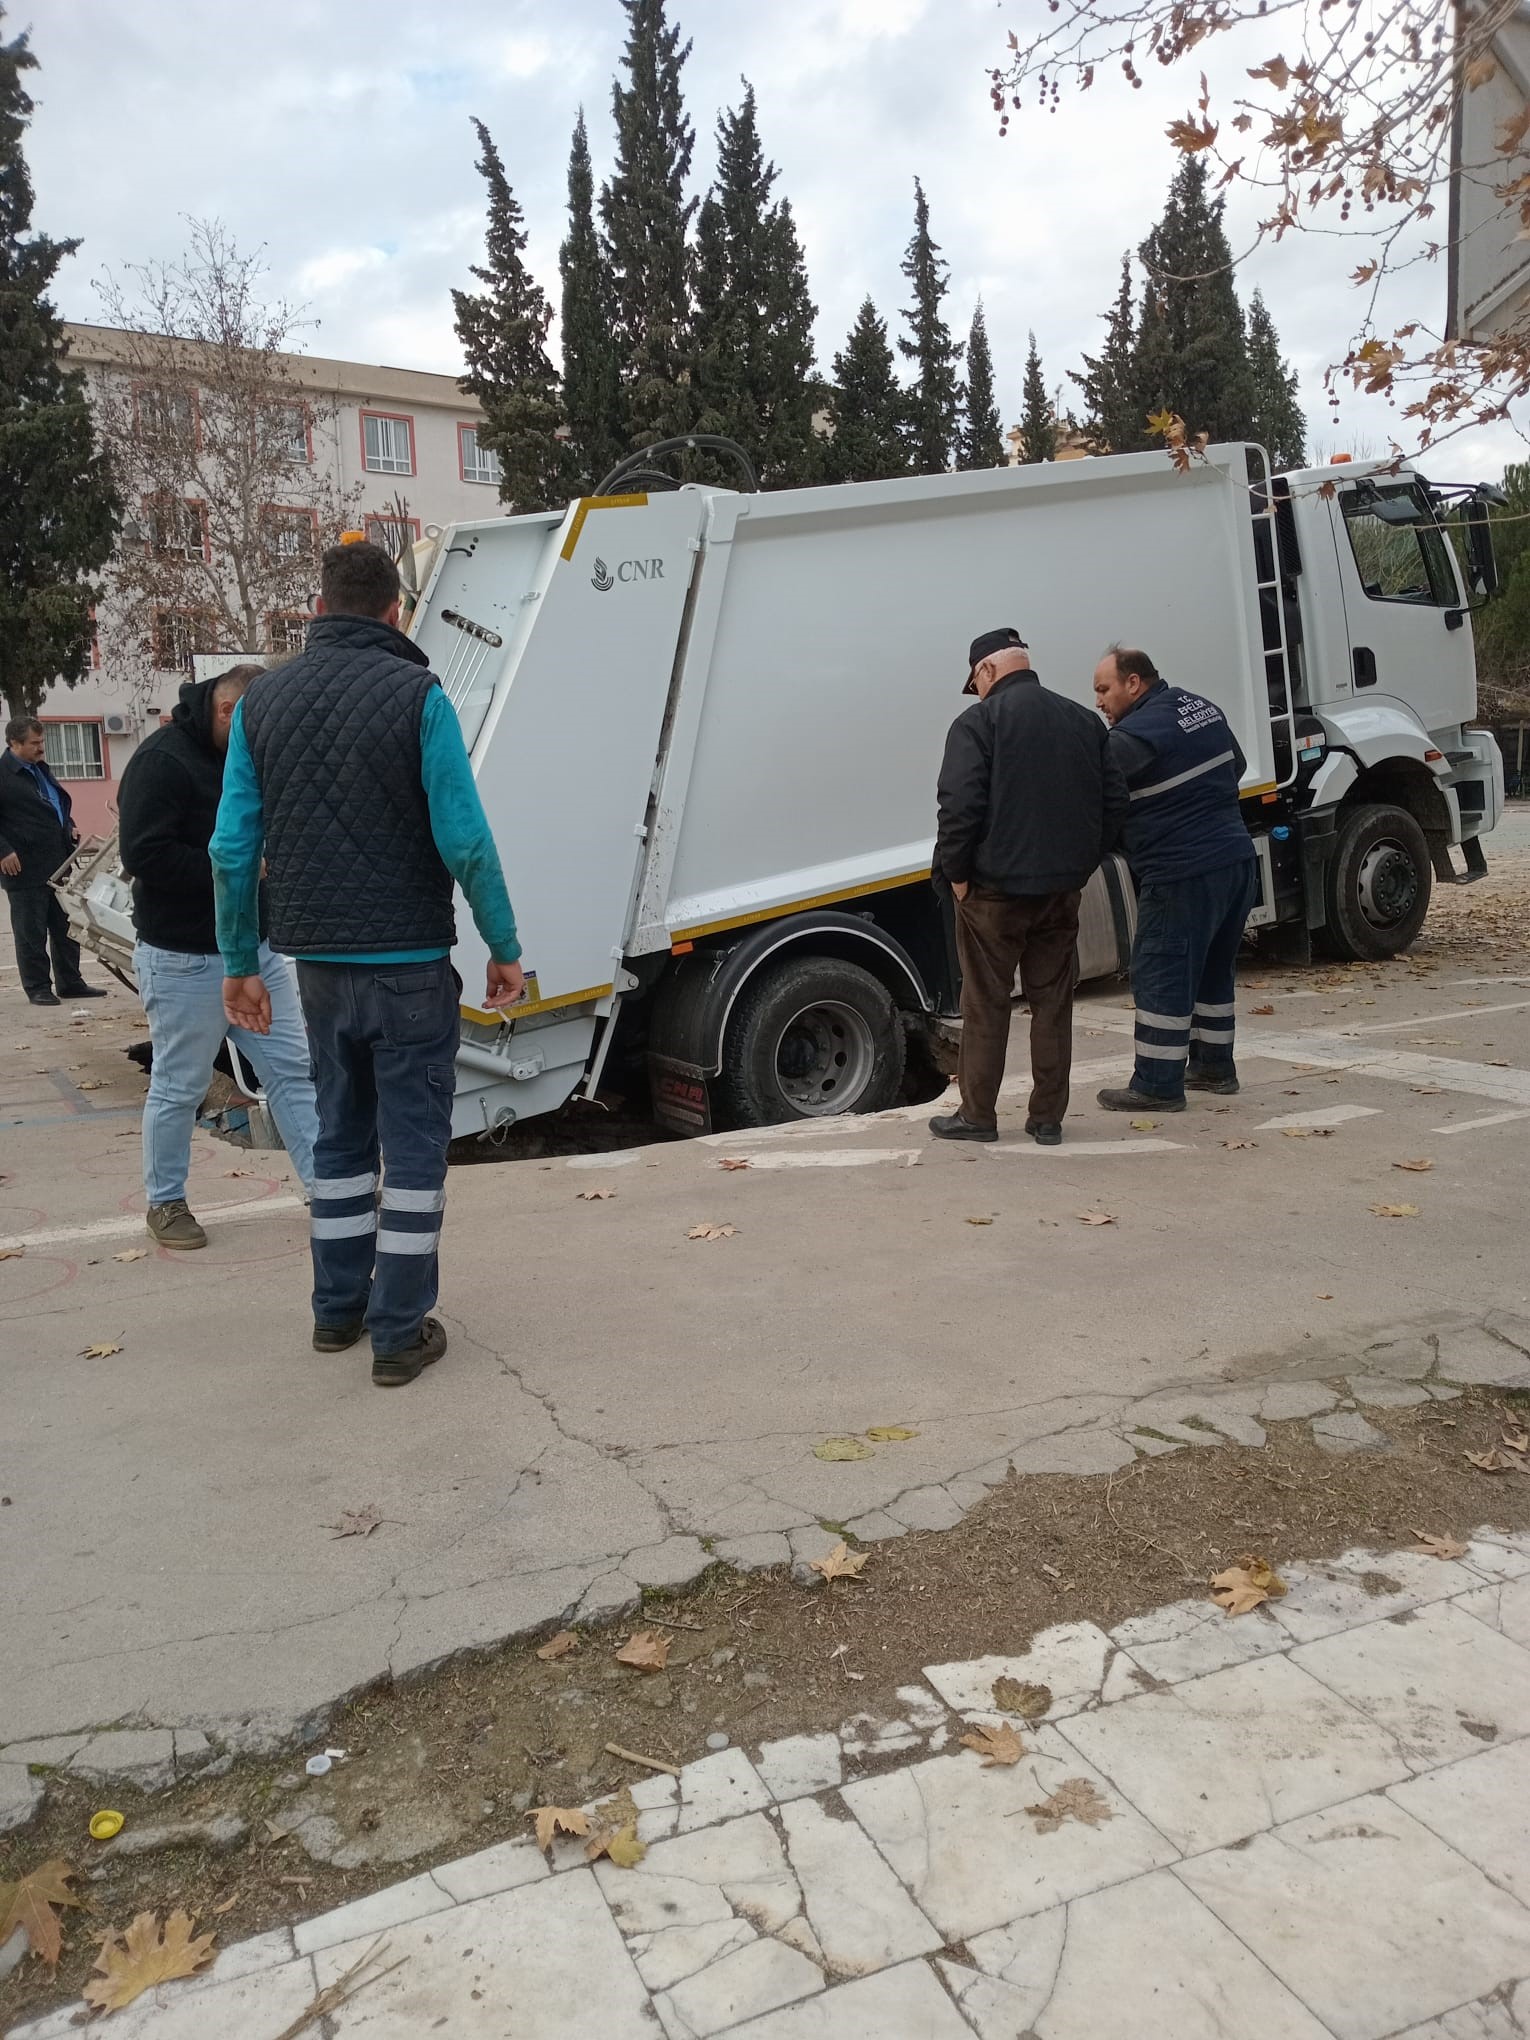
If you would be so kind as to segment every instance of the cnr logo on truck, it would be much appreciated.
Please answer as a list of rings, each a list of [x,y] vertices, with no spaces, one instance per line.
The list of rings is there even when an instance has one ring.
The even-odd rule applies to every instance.
[[[600,592],[608,592],[617,583],[657,580],[663,577],[663,558],[630,559],[619,562],[613,575],[604,560],[597,556],[591,578],[593,586]]]

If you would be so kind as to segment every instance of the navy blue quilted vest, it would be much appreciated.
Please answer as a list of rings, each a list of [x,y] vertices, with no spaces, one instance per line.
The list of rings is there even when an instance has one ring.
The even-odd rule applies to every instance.
[[[327,614],[310,623],[304,653],[252,683],[243,700],[243,724],[261,790],[268,875],[269,938],[274,948],[295,955],[366,953],[453,946],[455,939],[452,879],[435,845],[421,773],[421,725],[427,695],[437,683],[422,651],[381,620]]]

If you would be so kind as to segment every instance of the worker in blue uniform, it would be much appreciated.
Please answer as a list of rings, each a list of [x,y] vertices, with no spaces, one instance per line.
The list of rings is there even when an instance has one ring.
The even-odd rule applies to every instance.
[[[1245,757],[1227,720],[1215,705],[1184,689],[1166,684],[1146,652],[1117,646],[1106,653],[1094,675],[1095,701],[1111,726],[1109,744],[1128,786],[1129,805],[1120,840],[1138,891],[1138,918],[1131,963],[1135,1016],[1135,1069],[1129,1086],[1101,1089],[1097,1101],[1108,1110],[1182,1112],[1188,1089],[1230,1096],[1239,1090],[1234,1056],[1236,956],[1257,891],[1257,856],[1238,804]]]

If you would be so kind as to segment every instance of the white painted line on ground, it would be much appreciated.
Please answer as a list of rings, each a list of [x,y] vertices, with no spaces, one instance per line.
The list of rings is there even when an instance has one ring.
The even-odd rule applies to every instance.
[[[1530,1009],[1530,1000],[1493,1005],[1485,1005],[1423,1015],[1408,1019],[1359,1023],[1336,1030],[1344,1037],[1436,1024],[1465,1019],[1485,1018],[1495,1014]]]
[[[1412,1084],[1424,1083],[1516,1106],[1530,1106],[1530,1071],[1410,1052],[1363,1047],[1335,1033],[1302,1033],[1246,1037],[1239,1045],[1244,1056],[1264,1055],[1278,1060],[1351,1071],[1356,1074]]]
[[[1069,1142],[1065,1135],[1063,1145],[1041,1148],[1028,1139],[1011,1144],[990,1145],[985,1150],[992,1159],[1033,1155],[1055,1160],[1082,1157],[1185,1152],[1185,1144],[1165,1139],[1145,1138]]]
[[[1256,1130],[1313,1129],[1336,1126],[1365,1116],[1380,1116],[1381,1108],[1337,1104],[1329,1107],[1284,1114],[1260,1123]]]
[[[0,1247],[12,1250],[35,1248],[135,1234],[145,1231],[144,1213],[138,1212],[70,1227],[61,1227],[0,1239]],[[227,1225],[304,1211],[303,1199],[297,1195],[279,1195],[221,1207],[199,1208],[198,1220],[207,1225]]]
[[[1518,1109],[1489,1115],[1464,1122],[1433,1128],[1432,1132],[1439,1135],[1452,1135],[1524,1120],[1530,1117],[1530,1109]]]
[[[909,1164],[920,1156],[922,1150],[908,1149],[865,1148],[754,1153],[749,1158],[750,1168],[757,1170],[815,1168],[848,1168],[877,1164],[900,1163]]]
[[[565,1166],[571,1169],[608,1169],[634,1163],[640,1159],[642,1151],[639,1147],[626,1150],[570,1157],[566,1161]]]

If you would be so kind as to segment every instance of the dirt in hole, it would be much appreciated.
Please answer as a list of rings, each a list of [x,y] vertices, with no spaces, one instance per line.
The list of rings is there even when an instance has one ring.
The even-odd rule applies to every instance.
[[[1273,1426],[1266,1448],[1198,1447],[1142,1461],[1111,1477],[1012,1477],[953,1530],[908,1536],[873,1547],[863,1580],[802,1586],[782,1571],[741,1576],[720,1566],[685,1591],[648,1593],[641,1616],[581,1633],[578,1649],[545,1664],[534,1654],[547,1632],[450,1665],[410,1688],[379,1687],[338,1712],[323,1741],[350,1753],[325,1779],[307,1780],[301,1754],[241,1761],[223,1778],[189,1781],[155,1797],[56,1776],[40,1823],[0,1844],[0,1883],[59,1856],[88,1873],[101,1855],[86,1826],[98,1807],[121,1809],[129,1828],[236,1813],[251,1824],[248,1839],[226,1856],[191,1847],[104,1864],[100,1882],[81,1881],[91,1911],[65,1914],[65,1952],[56,1977],[30,1958],[0,1988],[0,2025],[78,1995],[106,1927],[124,1927],[136,1912],[188,1907],[227,1944],[355,1898],[425,1868],[527,1832],[529,1805],[576,1805],[651,1774],[606,1750],[609,1743],[676,1766],[707,1754],[707,1736],[719,1730],[747,1749],[780,1735],[830,1730],[860,1712],[883,1720],[903,1713],[895,1692],[930,1663],[1021,1650],[1039,1629],[1085,1618],[1106,1627],[1167,1602],[1205,1593],[1209,1573],[1253,1550],[1276,1564],[1329,1557],[1355,1543],[1386,1551],[1409,1546],[1417,1534],[1530,1528],[1530,1482],[1512,1473],[1484,1475],[1463,1456],[1496,1443],[1507,1418],[1522,1426],[1530,1395],[1470,1389],[1456,1402],[1366,1413],[1394,1449],[1335,1458],[1316,1449],[1305,1424]],[[656,1627],[672,1639],[666,1670],[646,1675],[615,1662],[618,1645],[637,1627]],[[312,1861],[291,1828],[315,1813],[334,1823],[329,1843],[352,1867]],[[849,1775],[908,1761],[906,1753],[846,1761]]]

